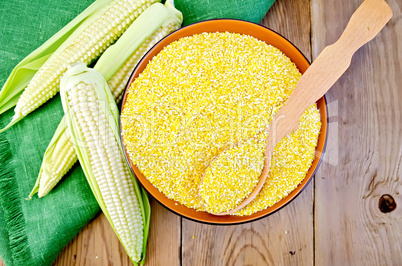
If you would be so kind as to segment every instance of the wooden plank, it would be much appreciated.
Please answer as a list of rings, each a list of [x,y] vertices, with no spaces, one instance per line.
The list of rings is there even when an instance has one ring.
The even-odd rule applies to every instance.
[[[282,210],[268,217],[255,222],[242,225],[228,226],[215,226],[202,224],[183,219],[182,255],[183,261],[183,265],[293,265],[297,264],[304,265],[312,265],[313,261],[313,231],[311,189],[309,189]],[[303,206],[309,206],[308,210]]]
[[[242,225],[230,226],[215,226],[198,223],[183,219],[182,224],[182,265],[287,265],[291,264],[306,265],[313,265],[313,187],[311,183],[302,194],[287,206],[278,212],[268,217],[255,222]],[[310,22],[309,1],[289,0],[279,0],[274,5],[261,23],[280,33],[296,45],[310,59]]]
[[[152,210],[150,233],[147,250],[147,258],[146,265],[158,266],[161,265],[177,266],[181,265],[180,259],[181,245],[181,217],[169,211],[158,203],[152,200],[151,205]]]
[[[54,265],[110,265],[115,262],[118,265],[131,265],[130,261],[123,248],[119,242],[106,218],[102,213],[99,216],[82,229],[78,235],[66,246],[55,261]]]
[[[325,162],[321,166],[315,178],[315,264],[320,265],[402,265],[402,207],[398,206],[392,212],[382,213],[379,207],[380,197],[389,193],[399,206],[402,201],[401,163],[402,159],[402,123],[401,114],[402,86],[401,69],[402,53],[399,46],[402,42],[401,4],[400,0],[389,0],[394,16],[385,29],[372,41],[356,53],[349,69],[327,94],[327,98],[330,103],[329,120],[328,150],[325,155]],[[339,1],[312,0],[312,45],[314,58],[327,45],[335,42],[345,27],[351,15],[362,0]],[[392,201],[388,200],[390,207],[384,207],[383,211],[392,210]]]
[[[128,257],[104,215],[102,214],[80,231],[80,232],[63,250],[55,261],[54,265],[132,265]],[[151,206],[152,210],[150,232],[147,250],[147,261],[146,265],[180,265],[180,226],[181,224],[180,217],[166,210],[156,202],[152,201]]]

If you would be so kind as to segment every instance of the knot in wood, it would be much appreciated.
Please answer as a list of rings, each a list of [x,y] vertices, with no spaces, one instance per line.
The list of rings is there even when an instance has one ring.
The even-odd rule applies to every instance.
[[[394,199],[391,195],[387,194],[383,194],[379,200],[379,208],[381,212],[386,213],[390,212],[396,209],[397,205]]]

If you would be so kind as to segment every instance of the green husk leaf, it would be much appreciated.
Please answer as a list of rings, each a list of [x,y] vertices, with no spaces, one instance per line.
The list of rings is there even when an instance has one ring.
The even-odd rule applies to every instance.
[[[145,263],[146,253],[147,242],[149,233],[150,222],[151,214],[151,207],[149,202],[148,195],[146,191],[142,186],[141,188],[141,192],[143,205],[142,205],[144,208],[144,220],[143,218],[144,224],[144,230],[143,245],[143,249],[141,261],[141,265],[143,265]]]
[[[24,61],[29,57],[27,57],[16,66],[9,77],[6,81],[0,93],[0,115],[6,111],[16,105],[19,97],[22,93],[25,87],[26,87],[33,76],[37,71],[45,62],[49,58],[51,54],[46,54],[30,62],[24,63]],[[9,88],[18,82],[13,90]],[[34,51],[34,53],[43,46]]]
[[[92,84],[94,87],[102,109],[108,121],[108,123],[113,132],[119,146],[120,151],[123,153],[122,144],[121,146],[118,126],[119,112],[117,106],[106,82],[102,75],[94,69],[90,69],[84,63],[76,63],[67,71],[61,81],[61,92],[60,90],[61,99],[69,131],[71,136],[71,140],[76,148],[86,144],[83,144],[78,141],[83,139],[76,121],[72,116],[74,112],[71,112],[67,102],[65,90],[70,87],[73,87],[83,81],[88,84]],[[102,210],[112,227],[116,233],[116,229],[107,210],[91,167],[90,168],[89,156],[86,149],[77,148],[76,151],[78,157],[82,168],[93,192]],[[136,195],[140,205],[144,228],[149,225],[149,219],[145,217],[149,212],[145,211],[144,200],[148,203],[148,199],[142,195],[139,185],[133,174],[130,172],[134,186]],[[120,236],[116,234],[120,241],[121,241]],[[125,167],[129,167],[127,162]],[[145,241],[142,246],[146,245]],[[134,260],[133,263],[137,264]]]
[[[48,40],[22,60],[13,70],[0,91],[0,115],[16,105],[19,97],[32,78],[39,69],[46,61],[63,43],[80,25],[95,13],[112,1],[113,0],[97,0],[74,19]]]

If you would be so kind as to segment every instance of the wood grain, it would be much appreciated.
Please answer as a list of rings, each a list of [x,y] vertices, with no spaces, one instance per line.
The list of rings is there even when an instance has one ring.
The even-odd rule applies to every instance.
[[[146,265],[160,266],[166,265],[173,266],[177,266],[181,265],[181,217],[169,211],[158,203],[152,200],[151,205],[152,211],[150,233],[147,250],[147,256]]]
[[[202,224],[183,219],[182,236],[182,261],[183,265],[294,265],[300,263],[300,265],[311,265],[313,262],[313,236],[311,196],[312,189],[304,191],[305,195],[299,197],[286,207],[280,211],[268,217],[255,222],[242,225],[230,226],[215,226]],[[306,209],[300,210],[302,205],[310,206],[310,209]]]
[[[111,265],[112,262],[118,265],[131,265],[130,261],[123,248],[119,242],[106,218],[102,213],[99,216],[82,229],[78,235],[66,246],[55,261],[54,265]]]
[[[310,185],[300,196],[287,206],[278,212],[268,217],[252,223],[234,226],[216,226],[202,224],[183,219],[182,226],[182,265],[293,265],[309,265],[313,264],[313,186]],[[309,1],[286,1],[277,1],[263,20],[262,24],[269,27],[283,35],[296,45],[310,59],[310,22]]]
[[[328,137],[328,146],[339,149],[325,153],[325,162],[321,166],[315,178],[315,260],[317,265],[402,265],[402,210],[400,206],[388,213],[382,213],[379,208],[379,200],[382,195],[387,194],[391,195],[398,205],[402,203],[401,189],[402,129],[401,111],[402,90],[401,67],[402,53],[400,49],[402,39],[401,0],[388,1],[395,15],[384,30],[372,41],[356,53],[349,69],[326,95],[331,107],[339,113],[331,113],[329,128],[337,127],[338,135],[330,131]],[[312,0],[312,44],[314,58],[327,45],[333,43],[340,35],[351,15],[362,1],[334,1]]]
[[[95,220],[90,223],[65,247],[56,260],[54,265],[133,265],[125,252],[104,215],[100,214]],[[180,228],[181,222],[179,217],[168,211],[155,201],[151,201],[151,220],[150,233],[148,243],[146,265],[170,265],[168,266],[180,265],[180,237],[181,232]]]

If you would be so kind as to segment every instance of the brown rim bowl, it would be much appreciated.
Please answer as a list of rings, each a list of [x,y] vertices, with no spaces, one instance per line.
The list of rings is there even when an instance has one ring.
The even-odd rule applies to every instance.
[[[281,200],[272,206],[248,216],[217,216],[189,208],[175,201],[168,198],[150,183],[129,158],[125,147],[122,141],[126,158],[132,171],[142,185],[154,199],[173,212],[184,217],[195,221],[212,224],[225,225],[237,224],[256,220],[266,216],[282,208],[297,196],[307,185],[312,178],[320,163],[325,149],[327,134],[327,109],[325,97],[316,102],[320,112],[322,125],[316,149],[316,155],[308,172],[305,178],[294,190]],[[142,59],[134,70],[128,82],[124,96],[121,109],[123,110],[127,94],[127,89],[131,84],[145,68],[151,59],[166,46],[172,42],[184,37],[205,32],[230,32],[250,35],[279,49],[291,59],[303,74],[309,66],[309,62],[299,50],[289,41],[277,33],[261,25],[256,24],[239,20],[227,19],[218,19],[196,23],[180,29],[167,36],[155,45]]]

